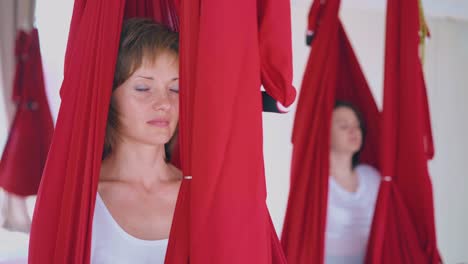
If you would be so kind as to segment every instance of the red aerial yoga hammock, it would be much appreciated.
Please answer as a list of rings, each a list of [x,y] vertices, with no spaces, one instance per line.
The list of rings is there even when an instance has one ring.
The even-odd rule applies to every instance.
[[[179,131],[180,161],[185,177],[179,195],[169,241],[166,263],[260,263],[285,263],[265,202],[266,195],[263,170],[260,84],[264,85],[269,94],[286,106],[294,101],[295,91],[292,86],[292,64],[289,1],[258,0],[224,1],[183,1],[179,4],[168,1],[119,1],[111,0],[93,1],[77,0],[75,3],[65,62],[65,74],[61,92],[62,101],[52,145],[37,201],[30,238],[29,263],[89,263],[92,220],[104,139],[106,121],[121,27],[124,16],[149,16],[176,27],[174,7],[180,11],[181,115]]]
[[[441,259],[436,242],[432,187],[427,164],[434,154],[428,104],[421,61],[419,57],[419,51],[420,11],[417,0],[388,0],[387,13],[384,88],[384,101],[382,119],[381,156],[381,167],[382,175],[389,180],[382,183],[375,212],[373,229],[369,243],[367,263],[441,263]]]
[[[0,186],[8,192],[21,196],[37,195],[43,169],[46,161],[47,155],[52,137],[54,127],[45,91],[45,85],[44,81],[38,34],[37,29],[33,29],[29,32],[19,31],[17,35],[15,52],[16,58],[16,68],[13,91],[13,100],[16,104],[16,111],[0,163]]]
[[[180,136],[182,168],[185,174],[193,177],[189,188],[185,189],[189,194],[179,195],[179,203],[174,216],[173,234],[179,232],[169,244],[167,263],[185,263],[189,257],[191,263],[284,263],[284,259],[265,204],[266,195],[263,169],[260,84],[264,85],[268,93],[285,105],[291,104],[295,96],[295,91],[291,85],[292,75],[289,1],[224,1],[214,0],[210,1],[181,1],[181,78],[182,82]],[[189,244],[180,238],[189,234]],[[184,120],[183,115],[192,117]],[[187,219],[189,209],[191,218]],[[177,230],[181,225],[185,229]]]
[[[145,1],[104,0],[98,1],[76,0],[71,23],[65,62],[64,80],[61,89],[61,104],[54,135],[36,202],[36,206],[32,223],[29,251],[29,263],[89,263],[92,220],[101,161],[107,116],[122,22],[124,18],[133,16],[150,17],[174,27],[173,16],[166,15],[159,17],[154,10],[160,1]],[[170,7],[170,2],[164,1],[161,6]]]
[[[288,263],[300,264],[323,263],[324,259],[324,240],[327,206],[329,171],[329,146],[332,112],[336,100],[344,100],[350,102],[358,108],[362,113],[367,130],[365,141],[361,155],[361,161],[378,168],[378,157],[379,113],[368,85],[342,25],[338,16],[340,1],[336,0],[328,1],[314,1],[309,14],[309,37],[313,35],[311,52],[304,75],[295,117],[292,139],[293,147],[290,190],[288,203],[281,240]]]
[[[387,30],[387,49],[392,42],[392,55],[387,50],[384,116],[380,116],[367,85],[338,18],[339,0],[314,2],[309,15],[309,28],[313,35],[312,50],[304,77],[298,103],[292,141],[294,145],[292,164],[290,196],[282,236],[282,243],[289,263],[324,263],[324,238],[326,217],[328,182],[330,119],[335,99],[350,101],[362,111],[368,132],[366,138],[361,160],[378,168],[386,175],[397,175],[388,171],[396,165],[395,153],[391,148],[397,145],[395,128],[399,131],[398,153],[399,157],[398,171],[405,173],[404,180],[398,181],[394,178],[393,182],[383,181],[379,193],[368,250],[367,263],[433,263],[440,259],[435,242],[431,187],[427,172],[427,156],[424,151],[423,138],[427,143],[428,153],[432,153],[432,140],[429,123],[427,102],[420,64],[417,51],[418,41],[417,36],[418,20],[417,1],[413,1],[412,8],[404,7],[405,22],[387,24],[391,26],[413,24],[400,31],[413,30],[411,34],[401,33],[395,28]],[[388,19],[396,20],[395,2],[389,1],[390,5]],[[397,62],[396,57],[408,61],[403,68]],[[400,55],[396,52],[412,46]],[[399,89],[412,92],[404,93],[396,93]],[[426,245],[425,253],[421,252],[421,245]],[[408,208],[414,209],[413,215],[409,215]],[[397,119],[394,112],[403,113]],[[406,78],[398,80],[397,73]],[[425,223],[417,228],[414,223]],[[398,34],[413,37],[400,38]],[[379,129],[384,119],[383,131]],[[408,84],[397,83],[403,80]],[[404,95],[405,99],[395,97]],[[406,197],[402,195],[404,189]]]

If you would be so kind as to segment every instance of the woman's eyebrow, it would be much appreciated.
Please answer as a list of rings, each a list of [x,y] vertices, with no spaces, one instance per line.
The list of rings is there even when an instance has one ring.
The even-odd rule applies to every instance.
[[[150,76],[145,76],[137,75],[136,77],[150,80],[154,80],[154,78]]]

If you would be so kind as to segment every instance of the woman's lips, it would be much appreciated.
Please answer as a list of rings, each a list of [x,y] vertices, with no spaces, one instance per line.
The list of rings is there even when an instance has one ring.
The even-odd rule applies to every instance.
[[[360,139],[359,137],[352,136],[354,137],[350,137],[349,140],[351,143],[357,143],[361,140]]]
[[[160,128],[168,127],[169,125],[169,121],[165,119],[154,119],[147,122],[150,125],[157,127],[162,127]]]

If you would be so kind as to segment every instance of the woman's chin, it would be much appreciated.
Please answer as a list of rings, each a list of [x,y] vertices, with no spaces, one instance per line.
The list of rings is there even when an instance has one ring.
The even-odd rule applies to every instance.
[[[359,152],[360,148],[360,146],[355,147],[351,148],[350,152],[354,155],[355,154],[358,152]]]
[[[156,135],[152,137],[145,140],[146,143],[151,145],[158,146],[163,145],[169,142],[171,138],[171,137],[167,135]]]

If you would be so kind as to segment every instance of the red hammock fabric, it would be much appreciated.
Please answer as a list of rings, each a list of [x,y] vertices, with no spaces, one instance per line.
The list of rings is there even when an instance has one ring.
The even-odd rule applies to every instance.
[[[177,25],[176,21],[171,20],[174,16],[161,17],[142,7],[151,6],[143,1],[95,1],[77,0],[75,2],[66,55],[64,79],[61,90],[62,103],[60,109],[55,133],[36,204],[31,233],[29,253],[29,263],[89,263],[92,219],[102,154],[105,127],[122,21],[124,16],[129,17],[134,16],[153,17],[171,26]],[[162,1],[156,4],[164,5],[168,1]]]
[[[42,63],[39,45],[38,30],[33,28],[31,32],[19,31],[16,40],[16,68],[13,91],[13,100],[16,104],[17,108],[12,124],[7,142],[5,146],[0,164],[0,187],[11,193],[22,196],[35,195],[38,191],[42,173],[44,167],[52,136],[54,127],[45,91],[45,86],[43,75]]]
[[[312,43],[312,49],[304,75],[294,123],[292,140],[293,150],[289,199],[282,234],[282,243],[288,263],[324,263],[324,240],[328,191],[329,169],[329,147],[331,120],[332,111],[336,100],[345,100],[351,102],[362,112],[367,131],[365,142],[361,156],[361,161],[379,168],[378,160],[379,124],[380,116],[372,95],[365,78],[338,16],[340,0],[330,0],[322,4],[318,1],[314,1],[310,14],[309,29],[314,32],[314,39]]]
[[[29,264],[62,263],[70,263],[74,264],[89,263],[92,220],[103,148],[106,121],[113,79],[114,69],[124,11],[125,1],[106,0],[97,1],[75,0],[66,56],[64,79],[61,89],[61,104],[52,143],[36,203],[30,238]]]
[[[384,86],[384,103],[382,121],[381,159],[382,175],[392,177],[393,181],[384,181],[381,187],[374,219],[374,224],[368,250],[368,263],[440,263],[441,259],[437,247],[435,231],[432,187],[428,171],[427,162],[433,156],[434,152],[426,92],[421,62],[418,54],[419,32],[419,12],[417,0],[389,0],[387,8],[387,19]]]
[[[289,2],[285,0],[277,1],[253,1],[249,0],[231,1],[212,0],[208,1],[181,1],[181,80],[182,84],[181,101],[180,139],[182,167],[185,175],[194,177],[189,181],[184,181],[175,214],[166,263],[197,263],[285,263],[284,258],[265,203],[266,195],[264,177],[262,147],[262,112],[260,84],[264,85],[267,91],[284,105],[291,105],[296,93],[291,85],[292,73]]]
[[[263,170],[260,84],[264,84],[269,93],[286,106],[294,101],[295,91],[292,86],[292,63],[289,0],[229,1],[184,1],[173,6],[180,11],[182,24],[180,41],[181,79],[180,160],[184,175],[193,175],[193,181],[184,180],[180,191],[170,237],[166,263],[233,263],[284,263],[284,259],[265,204],[266,195]],[[133,15],[157,17],[157,12],[148,14],[149,3],[134,1],[135,6],[129,7],[130,1],[103,0],[95,1],[77,0],[75,3],[65,62],[65,76],[61,91],[62,102],[51,149],[37,200],[30,240],[29,263],[89,263],[92,220],[104,139],[105,127],[122,20]],[[170,26],[175,16],[165,14]],[[162,6],[172,6],[167,0]]]

